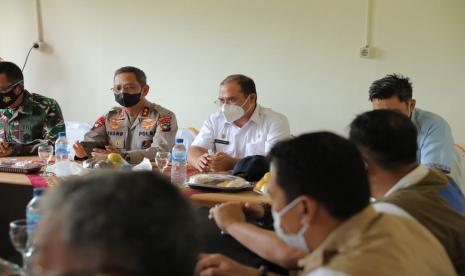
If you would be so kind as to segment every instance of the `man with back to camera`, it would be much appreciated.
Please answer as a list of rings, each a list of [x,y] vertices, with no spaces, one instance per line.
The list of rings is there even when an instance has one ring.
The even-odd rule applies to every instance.
[[[24,78],[21,69],[14,63],[5,61],[0,63],[0,157],[28,155],[36,155],[38,145],[45,142],[49,144],[54,144],[60,132],[65,132],[65,126],[62,113],[59,105],[55,100],[44,96],[27,91],[24,86]]]
[[[198,256],[199,244],[193,210],[190,205],[175,186],[162,177],[151,172],[115,172],[104,174],[99,174],[70,179],[48,191],[41,202],[43,214],[35,238],[36,250],[33,259],[33,275],[84,275],[149,276],[153,275],[168,276],[174,275],[185,276],[192,276]]]
[[[361,114],[351,123],[349,139],[357,145],[365,161],[370,182],[372,196],[378,200],[374,205],[377,211],[413,218],[430,230],[445,248],[458,274],[465,275],[465,199],[460,189],[452,179],[437,169],[430,169],[418,164],[416,159],[417,145],[417,135],[416,128],[407,117],[397,112],[386,110],[377,110]]]
[[[220,84],[219,97],[215,103],[220,107],[222,111],[211,114],[204,123],[197,136],[189,149],[188,156],[189,163],[200,171],[227,171],[232,169],[239,160],[245,157],[255,155],[266,155],[274,144],[279,141],[290,137],[290,130],[287,118],[281,114],[257,104],[257,93],[254,81],[246,76],[238,74],[226,77]]]
[[[271,198],[275,232],[286,244],[305,250],[307,254],[299,263],[303,270],[301,275],[457,275],[443,247],[429,231],[414,221],[396,216],[376,212],[370,203],[370,189],[363,159],[355,145],[344,138],[328,132],[318,132],[303,135],[277,144],[270,152],[271,164],[271,177],[268,190]],[[221,255],[213,254],[202,257],[197,265],[197,274],[204,275],[271,275],[264,266],[259,269],[244,266]],[[244,230],[247,224],[241,205],[225,204],[212,208],[211,213],[220,229],[227,233]]]
[[[120,153],[127,161],[134,164],[142,161],[144,157],[148,158],[152,160],[158,151],[170,152],[175,142],[175,138],[178,127],[175,114],[169,110],[159,105],[149,102],[146,98],[150,88],[147,82],[146,74],[141,70],[134,67],[128,66],[118,69],[114,74],[114,85],[112,89],[115,100],[120,106],[112,109],[106,114],[98,119],[91,130],[85,136],[84,141],[102,142],[106,145],[106,149],[102,149],[94,148],[92,154],[96,156],[101,155],[106,155],[112,152]],[[78,140],[73,147],[78,158],[86,158],[89,157]]]
[[[416,101],[412,96],[412,85],[409,78],[396,74],[391,74],[374,82],[370,87],[369,92],[369,98],[372,104],[374,110],[381,109],[388,109],[397,110],[412,120],[417,129],[418,134],[417,141],[418,147],[417,156],[418,162],[424,166],[437,168],[450,175],[457,183],[463,192],[465,192],[465,184],[464,173],[461,168],[459,162],[460,158],[458,152],[454,147],[454,143],[451,130],[448,124],[443,118],[436,114],[416,108]]]

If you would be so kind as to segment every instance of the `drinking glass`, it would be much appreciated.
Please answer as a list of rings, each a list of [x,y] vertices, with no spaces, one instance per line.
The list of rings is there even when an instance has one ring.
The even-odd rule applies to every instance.
[[[171,156],[170,152],[157,152],[156,154],[155,161],[157,166],[161,171],[161,173],[164,173],[165,169],[168,167],[170,160]]]
[[[27,249],[27,224],[25,219],[21,219],[10,222],[9,227],[9,234],[12,244],[17,251],[22,255],[23,261],[23,267],[25,266],[26,260],[25,260]]]
[[[44,163],[44,171],[42,175],[45,176],[47,176],[51,174],[47,172],[48,165],[51,160],[52,159],[54,150],[53,146],[46,144],[40,144],[38,148],[38,153],[39,159],[43,161]]]

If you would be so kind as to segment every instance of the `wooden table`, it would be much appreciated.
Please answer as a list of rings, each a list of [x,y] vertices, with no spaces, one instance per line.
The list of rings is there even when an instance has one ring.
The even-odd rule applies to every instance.
[[[244,202],[265,203],[269,203],[270,201],[268,197],[258,194],[252,191],[247,191],[232,193],[228,193],[204,190],[191,189],[187,187],[182,189],[182,193],[188,195],[195,205],[205,207],[211,207],[217,204],[227,202]],[[0,173],[0,183],[5,184],[23,185],[30,186],[32,185],[30,178],[24,174],[6,173]],[[51,187],[61,182],[59,178],[53,176],[43,177],[43,178]],[[38,160],[36,156],[32,157],[17,157],[14,159],[23,160]],[[157,168],[154,166],[154,172],[158,172]],[[0,158],[0,163],[3,158]]]
[[[194,205],[199,206],[198,210],[202,226],[204,244],[205,248],[201,249],[211,253],[218,252],[228,255],[247,264],[257,266],[260,262],[252,263],[261,259],[244,248],[230,237],[221,235],[213,221],[207,219],[205,214],[208,214],[208,209],[201,207],[211,207],[218,203],[229,202],[269,202],[269,199],[252,191],[248,191],[233,193],[214,192],[210,191],[193,189],[187,187],[180,189],[187,197],[191,199]],[[8,233],[9,227],[9,222],[25,217],[26,205],[32,197],[32,188],[31,175],[8,173],[0,173],[0,257],[16,261],[20,259],[20,255],[15,251],[10,242]],[[60,179],[56,177],[43,177],[50,186],[59,185]],[[15,159],[37,160],[37,157],[19,157]]]
[[[211,207],[215,205],[220,203],[231,202],[242,202],[265,203],[270,203],[270,198],[256,193],[257,192],[252,191],[246,191],[234,193],[213,192],[209,191],[204,191],[197,193],[195,193],[199,190],[195,190],[195,192],[188,197],[193,201],[195,205],[203,207]],[[193,189],[189,188],[183,188],[183,192],[186,194],[192,193]]]

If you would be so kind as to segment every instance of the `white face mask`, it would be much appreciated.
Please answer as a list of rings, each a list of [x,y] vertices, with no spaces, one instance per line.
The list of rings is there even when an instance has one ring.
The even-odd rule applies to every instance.
[[[281,219],[283,215],[295,206],[301,201],[299,196],[286,206],[279,212],[275,212],[273,208],[271,209],[274,222],[273,223],[274,229],[279,238],[283,240],[289,246],[302,249],[308,252],[310,251],[304,237],[304,233],[309,229],[309,225],[305,224],[296,234],[285,233],[281,226]]]
[[[226,103],[222,105],[221,110],[226,121],[230,123],[231,123],[241,118],[245,113],[243,107],[247,102],[249,98],[248,96],[246,100],[241,106],[239,106],[231,104],[226,104]]]

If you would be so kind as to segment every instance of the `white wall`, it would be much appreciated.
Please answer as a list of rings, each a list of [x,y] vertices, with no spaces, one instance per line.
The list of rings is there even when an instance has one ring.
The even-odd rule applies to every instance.
[[[207,114],[215,110],[212,102],[217,97],[218,84],[227,74],[244,72],[256,81],[260,103],[286,114],[290,120],[293,134],[325,128],[345,135],[349,123],[357,113],[370,109],[367,94],[368,87],[373,80],[392,72],[400,72],[410,76],[414,84],[414,94],[419,107],[433,111],[447,119],[452,127],[456,141],[465,145],[465,126],[462,113],[465,100],[465,0],[373,0],[372,43],[377,50],[375,59],[363,59],[358,56],[359,48],[364,45],[366,0],[162,0],[42,0],[44,38],[50,47],[43,52],[33,52],[25,71],[26,85],[30,90],[58,99],[67,120],[79,120],[91,123],[114,103],[110,90],[114,70],[125,65],[138,66],[147,73],[151,87],[150,99],[172,110],[177,114],[180,125],[200,127]],[[35,18],[33,0],[0,0],[0,57],[22,64],[26,53],[35,37]]]

